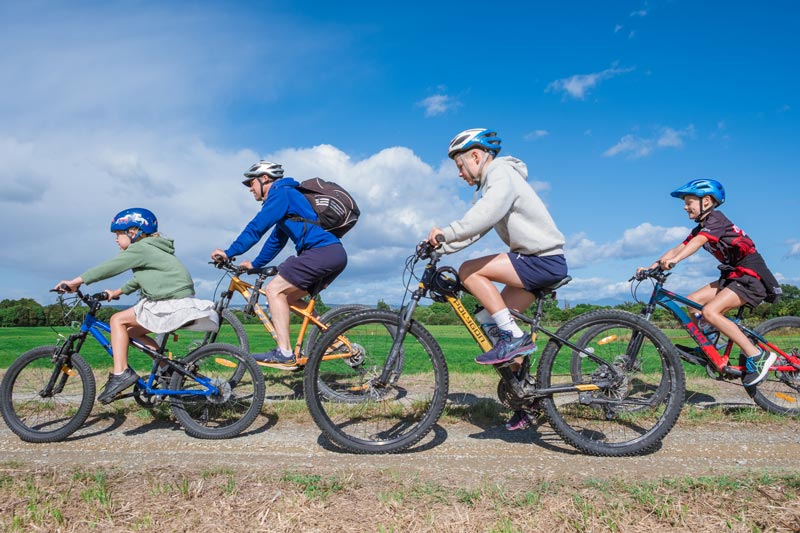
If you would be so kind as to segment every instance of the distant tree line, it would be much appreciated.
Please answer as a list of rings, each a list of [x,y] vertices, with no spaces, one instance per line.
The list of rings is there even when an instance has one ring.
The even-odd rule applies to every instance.
[[[66,322],[81,321],[87,310],[86,306],[76,306],[65,321],[64,314],[65,308],[58,304],[43,306],[31,299],[25,298],[16,300],[0,300],[0,327],[61,326]],[[770,318],[781,316],[800,316],[800,288],[782,283],[783,296],[777,304],[763,304],[748,312],[748,322],[758,323]],[[434,302],[429,305],[417,307],[414,318],[426,325],[447,325],[460,324],[460,320],[447,303]],[[610,307],[588,304],[580,304],[566,308],[560,307],[558,301],[554,299],[546,302],[544,312],[544,323],[551,325],[558,325],[588,311]],[[652,320],[662,327],[673,327],[677,325],[672,315],[662,308],[657,308]],[[119,309],[109,306],[103,306],[98,313],[98,318],[106,321]],[[642,307],[642,303],[629,303],[613,306],[613,308],[638,313]],[[472,295],[464,295],[462,302],[468,311],[473,312],[478,302]],[[258,319],[251,315],[245,315],[237,310],[233,310],[243,323],[259,323]],[[331,308],[318,299],[315,310],[321,314]],[[389,305],[380,299],[375,306],[380,309],[391,309]],[[292,319],[293,323],[299,323],[301,319],[293,314]],[[535,307],[531,307],[525,314],[532,314]]]

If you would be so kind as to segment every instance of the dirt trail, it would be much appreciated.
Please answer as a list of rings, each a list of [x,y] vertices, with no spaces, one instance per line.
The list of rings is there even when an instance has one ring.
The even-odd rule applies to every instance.
[[[174,467],[184,472],[224,468],[240,471],[263,469],[275,472],[289,470],[329,475],[356,472],[365,475],[399,471],[450,486],[474,487],[489,481],[503,480],[509,486],[524,486],[533,480],[604,478],[644,479],[668,476],[695,476],[740,473],[744,470],[800,472],[800,421],[761,422],[757,423],[737,422],[721,414],[721,422],[703,425],[679,423],[664,441],[660,449],[646,456],[627,458],[596,458],[579,454],[562,442],[546,424],[527,431],[509,432],[500,426],[484,427],[466,422],[442,423],[423,442],[408,453],[385,456],[366,456],[343,453],[326,441],[311,421],[280,420],[267,403],[261,415],[247,433],[233,440],[205,441],[189,437],[174,423],[140,416],[136,413],[117,414],[95,411],[83,429],[65,442],[39,445],[23,443],[0,423],[0,446],[3,461],[19,462],[34,467],[60,465],[88,468],[116,468],[124,470],[141,470],[147,466]],[[733,409],[753,405],[739,387],[723,384],[713,393],[693,394],[689,400],[699,405],[722,405]]]

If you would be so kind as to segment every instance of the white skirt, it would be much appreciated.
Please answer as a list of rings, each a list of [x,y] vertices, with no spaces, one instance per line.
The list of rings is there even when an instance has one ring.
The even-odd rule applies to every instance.
[[[219,327],[219,318],[214,309],[214,303],[210,301],[197,299],[193,297],[154,301],[145,298],[139,301],[133,308],[138,323],[148,330],[154,333],[166,333],[181,329],[186,329],[194,331],[217,331]]]

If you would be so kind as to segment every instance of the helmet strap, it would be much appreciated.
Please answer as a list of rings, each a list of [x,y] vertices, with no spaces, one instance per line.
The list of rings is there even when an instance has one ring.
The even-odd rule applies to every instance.
[[[707,208],[703,208],[703,201],[706,196],[700,197],[700,201],[701,207],[699,215],[693,220],[699,223],[707,217],[710,212],[714,210],[717,204],[712,198],[711,206]]]
[[[129,232],[128,235],[131,242],[132,243],[136,242],[143,234],[143,232],[141,228],[137,228],[137,230],[132,236]]]
[[[469,151],[468,152],[464,152],[459,155],[463,168],[465,169],[470,179],[476,182],[476,188],[479,189],[482,181],[483,175],[483,171],[485,167],[489,160],[488,152],[484,152],[484,158],[481,163],[478,169],[477,176],[471,172],[470,168],[467,164],[466,156]]]

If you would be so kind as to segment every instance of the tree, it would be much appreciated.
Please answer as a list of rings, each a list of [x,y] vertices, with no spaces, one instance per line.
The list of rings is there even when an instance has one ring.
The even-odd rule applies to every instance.
[[[17,300],[3,300],[0,304],[0,326],[4,327],[15,326],[20,326],[24,327],[33,326],[42,326],[46,325],[46,317],[43,307],[35,301],[28,298]]]

